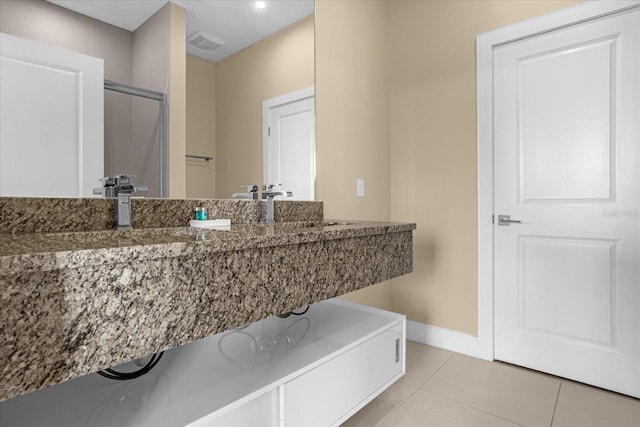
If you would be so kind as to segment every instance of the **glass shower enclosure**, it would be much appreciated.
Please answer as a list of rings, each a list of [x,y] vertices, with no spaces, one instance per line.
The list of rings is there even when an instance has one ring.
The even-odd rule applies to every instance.
[[[166,198],[168,194],[167,175],[167,94],[106,80],[104,84],[105,93],[104,126],[105,130],[104,141],[104,176],[128,174],[134,176],[133,183],[148,186],[148,192],[139,196]]]

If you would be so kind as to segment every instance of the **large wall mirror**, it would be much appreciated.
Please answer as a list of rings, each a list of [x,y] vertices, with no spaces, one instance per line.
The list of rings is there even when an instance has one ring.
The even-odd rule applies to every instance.
[[[193,156],[183,159],[186,164],[187,197],[229,198],[241,185],[270,183],[264,167],[270,156],[264,154],[265,134],[273,133],[265,124],[263,113],[264,104],[301,91],[313,90],[314,79],[313,0],[265,0],[260,10],[254,0],[171,0],[185,9],[185,41],[187,53],[187,129],[186,154]],[[165,92],[166,76],[152,66],[142,67],[135,62],[140,57],[168,57],[167,46],[152,41],[161,39],[158,28],[149,28],[152,22],[167,6],[167,0],[124,1],[118,0],[95,1],[61,0],[0,1],[0,32],[60,47],[104,59],[104,79],[157,92]],[[145,100],[131,100],[121,94],[105,91],[104,96],[104,174],[133,173],[141,184],[149,185],[151,198],[160,196],[155,184],[149,184],[155,171],[148,174],[133,163],[142,163],[147,170],[157,170],[160,159],[153,140],[161,133],[161,123],[156,104]],[[141,112],[136,104],[148,103],[150,113]],[[126,18],[122,22],[110,22],[109,14]]]

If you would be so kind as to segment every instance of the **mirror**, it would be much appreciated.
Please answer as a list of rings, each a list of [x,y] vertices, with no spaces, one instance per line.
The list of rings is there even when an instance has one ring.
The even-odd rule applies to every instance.
[[[269,153],[263,150],[264,136],[269,136],[269,130],[263,121],[263,103],[314,87],[314,26],[313,17],[308,17],[234,55],[216,64],[216,124],[216,163],[216,198],[229,198],[233,193],[241,191],[240,186],[250,184],[283,184],[282,190],[294,191],[289,182],[265,182],[264,155]],[[295,121],[298,125],[305,116],[304,109],[301,113],[285,112],[287,124]],[[298,196],[298,192],[294,192],[294,199]],[[278,128],[271,126],[274,131]]]
[[[186,197],[208,197],[229,198],[239,185],[251,183],[261,184],[263,180],[262,129],[262,102],[266,100],[313,86],[313,1],[266,1],[280,8],[303,3],[311,4],[311,14],[291,25],[285,24],[275,15],[267,13],[254,13],[254,19],[276,21],[276,33],[253,44],[241,47],[240,51],[215,63],[204,61],[215,81],[214,118],[207,116],[200,121],[214,123],[213,133],[209,130],[206,138],[201,138],[197,126],[191,127],[189,118],[201,113],[198,102],[191,106],[191,99],[187,100],[187,153],[214,158],[210,161],[197,158],[181,160],[187,163],[187,181],[200,183],[209,188],[210,194],[205,195],[189,194],[189,183]],[[165,85],[167,80],[149,70],[143,83],[135,82],[136,67],[131,64],[131,58],[141,55],[139,41],[143,37],[137,32],[132,32],[101,23],[58,6],[62,3],[92,5],[104,8],[105,4],[127,6],[155,4],[160,9],[167,3],[163,0],[150,0],[138,2],[104,1],[40,1],[31,2],[0,2],[0,32],[6,33],[55,45],[105,59],[105,79],[157,91],[159,85]],[[172,0],[186,8],[186,36],[193,35],[193,21],[198,28],[206,19],[204,12],[197,10],[190,22],[189,7],[212,3],[218,6],[244,4],[253,6],[254,1],[232,1]],[[207,77],[198,76],[190,66],[192,56],[199,49],[189,46],[187,61],[187,85]],[[239,14],[230,9],[216,12],[231,28],[241,28],[234,20]],[[124,127],[105,123],[105,127],[122,134]],[[204,33],[219,39],[230,36],[216,34],[210,29],[204,29]],[[237,43],[229,39],[219,50]],[[295,35],[304,35],[304,40],[295,43]],[[122,115],[122,111],[116,107],[116,111],[105,115]],[[251,28],[255,25],[245,21],[242,28]],[[204,169],[209,174],[202,179]],[[203,142],[205,150],[198,149]],[[246,102],[252,102],[248,108]]]

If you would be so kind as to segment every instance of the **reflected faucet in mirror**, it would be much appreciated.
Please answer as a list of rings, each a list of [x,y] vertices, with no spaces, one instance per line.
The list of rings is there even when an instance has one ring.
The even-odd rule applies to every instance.
[[[131,211],[130,202],[131,194],[135,192],[147,192],[148,188],[143,185],[133,185],[132,180],[133,176],[126,174],[113,177],[105,177],[100,179],[104,186],[93,189],[93,194],[97,195],[101,195],[106,198],[112,198],[114,201],[114,228],[121,230],[126,230],[131,229]]]
[[[243,185],[240,187],[245,188],[246,188],[247,192],[243,192],[233,193],[232,196],[233,199],[239,199],[258,200],[258,186],[254,184],[250,184],[252,185]]]

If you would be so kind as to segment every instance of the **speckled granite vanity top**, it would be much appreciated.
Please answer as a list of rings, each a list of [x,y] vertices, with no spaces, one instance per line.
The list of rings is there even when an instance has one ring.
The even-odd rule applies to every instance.
[[[124,262],[134,260],[154,259],[187,255],[193,251],[219,252],[287,245],[413,230],[416,225],[403,223],[327,221],[323,222],[308,222],[265,224],[233,224],[229,230],[203,229],[184,227],[135,229],[127,231],[107,230],[100,231],[44,233],[0,234],[0,271],[14,273],[32,271],[45,271],[62,268],[73,268],[96,264]]]
[[[277,202],[275,207],[276,224],[260,224],[261,202],[228,200],[131,200],[133,231],[112,231],[113,203],[105,199],[48,199],[0,198],[0,401],[153,353],[178,346],[277,314],[288,313],[302,306],[344,294],[412,271],[412,224],[343,221],[331,224],[323,220],[321,202]],[[195,229],[183,226],[194,206],[206,206],[211,218],[229,218],[232,222],[230,230]]]

